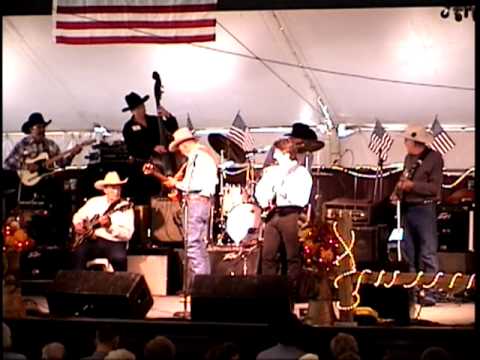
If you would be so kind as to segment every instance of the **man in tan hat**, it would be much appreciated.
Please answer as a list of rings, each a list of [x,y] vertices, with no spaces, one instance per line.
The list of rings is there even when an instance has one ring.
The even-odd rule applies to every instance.
[[[186,252],[192,273],[189,282],[191,282],[196,274],[210,274],[210,263],[206,245],[210,212],[218,181],[217,170],[217,162],[210,149],[199,143],[192,133],[188,128],[181,128],[173,134],[174,138],[168,149],[173,152],[178,151],[188,159],[183,180],[178,180],[171,176],[165,184],[168,187],[175,187],[183,193],[186,200],[187,216],[187,223],[184,227]],[[142,169],[147,176],[153,174],[153,170],[151,166],[147,165]]]
[[[121,180],[117,172],[112,171],[106,174],[105,178],[95,182],[95,188],[104,192],[104,195],[91,198],[75,213],[72,220],[76,234],[80,236],[84,235],[89,228],[86,224],[95,220],[96,224],[92,235],[77,248],[74,253],[74,269],[80,270],[85,269],[87,261],[96,258],[107,258],[115,271],[127,271],[127,244],[131,237],[134,231],[134,212],[129,202],[121,198],[122,185],[126,183],[127,179]]]
[[[433,150],[429,147],[433,141],[433,137],[423,126],[415,125],[409,125],[403,135],[407,153],[404,163],[404,171],[391,197],[392,202],[401,201],[403,211],[402,215],[405,229],[405,238],[403,242],[404,251],[409,265],[409,271],[413,272],[422,271],[426,273],[437,273],[439,268],[437,251],[438,247],[436,203],[441,200],[441,187],[443,179],[443,159],[440,153]],[[427,294],[421,293],[419,300],[423,305],[430,306],[435,304],[435,299]]]

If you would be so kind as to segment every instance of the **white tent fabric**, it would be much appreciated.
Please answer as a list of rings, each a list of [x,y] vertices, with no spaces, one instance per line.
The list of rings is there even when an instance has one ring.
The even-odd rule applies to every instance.
[[[124,96],[131,91],[153,95],[152,70],[160,72],[165,88],[163,103],[184,125],[188,112],[197,129],[228,128],[239,109],[249,127],[266,127],[287,126],[296,121],[319,125],[325,121],[316,101],[321,98],[328,108],[335,123],[360,125],[372,124],[378,117],[385,125],[415,123],[430,125],[437,113],[441,123],[474,128],[474,23],[470,18],[460,22],[440,17],[440,8],[392,8],[385,9],[263,11],[218,13],[217,38],[216,42],[199,45],[143,45],[67,46],[54,44],[52,37],[52,20],[50,16],[3,17],[3,129],[5,133],[17,132],[32,111],[41,111],[47,119],[54,119],[49,129],[69,132],[90,130],[94,122],[119,131],[130,114],[119,111],[125,106]],[[451,134],[459,145],[446,158],[447,168],[471,167],[474,163],[474,131],[459,131]],[[376,164],[376,159],[367,148],[369,132],[363,131],[340,141],[340,153],[350,148],[355,152],[354,164]],[[395,80],[403,83],[376,80],[302,69],[298,65],[370,77]],[[389,157],[389,162],[403,161],[402,142],[397,141]],[[270,143],[278,134],[255,133],[259,146]],[[330,155],[327,148],[318,154],[317,163],[328,163]],[[294,66],[268,62],[269,69],[253,56],[289,63]],[[19,135],[10,134],[2,149],[5,157],[11,140]],[[69,135],[58,140],[63,148],[68,147]],[[146,105],[150,113],[156,112],[152,98]],[[345,155],[343,161],[350,165],[350,159]]]

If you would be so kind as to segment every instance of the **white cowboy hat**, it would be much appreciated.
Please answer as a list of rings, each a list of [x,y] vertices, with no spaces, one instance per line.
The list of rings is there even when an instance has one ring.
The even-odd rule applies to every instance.
[[[117,172],[115,171],[111,171],[106,174],[104,179],[96,181],[94,185],[95,188],[99,190],[103,190],[105,186],[110,185],[121,185],[125,184],[128,180],[128,177],[123,180],[121,180]]]
[[[404,138],[412,140],[426,145],[430,145],[433,141],[433,135],[427,131],[425,127],[420,125],[408,125],[404,133],[402,135]]]
[[[169,152],[173,152],[177,150],[179,145],[184,142],[190,140],[196,140],[196,138],[188,128],[184,127],[179,129],[173,134],[174,140],[170,143],[169,148]]]

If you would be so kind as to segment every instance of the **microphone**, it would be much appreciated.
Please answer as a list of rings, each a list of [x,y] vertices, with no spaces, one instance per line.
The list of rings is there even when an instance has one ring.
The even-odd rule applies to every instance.
[[[248,153],[257,154],[261,154],[266,153],[270,150],[271,146],[270,145],[259,148],[254,148],[251,150],[246,152]]]

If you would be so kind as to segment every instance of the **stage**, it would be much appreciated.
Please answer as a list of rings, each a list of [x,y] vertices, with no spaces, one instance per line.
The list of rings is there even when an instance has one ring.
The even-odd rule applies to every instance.
[[[175,318],[173,314],[184,309],[183,297],[177,296],[155,296],[153,304],[145,319],[124,319],[75,317],[69,318],[57,318],[49,316],[46,298],[41,296],[23,296],[24,302],[29,310],[26,319],[6,320],[19,339],[27,339],[28,345],[19,348],[25,353],[33,358],[35,353],[31,351],[50,341],[62,341],[72,353],[84,356],[93,350],[94,333],[99,324],[106,323],[114,324],[121,336],[121,345],[141,355],[144,342],[157,335],[166,335],[176,344],[178,351],[177,359],[201,359],[209,347],[227,341],[235,342],[242,350],[242,359],[253,359],[259,351],[275,344],[272,331],[267,324],[255,323],[209,322]],[[363,358],[380,360],[386,350],[393,350],[400,354],[420,354],[427,346],[438,345],[449,349],[457,360],[467,359],[467,351],[473,351],[475,347],[474,311],[475,303],[440,303],[433,307],[425,307],[421,309],[418,319],[413,320],[409,326],[397,326],[390,322],[386,322],[381,325],[368,326],[340,324],[331,326],[306,326],[301,337],[305,350],[322,355],[329,352],[329,342],[334,335],[341,331],[350,333],[357,338]],[[294,312],[302,318],[308,307],[307,303],[295,304]]]

